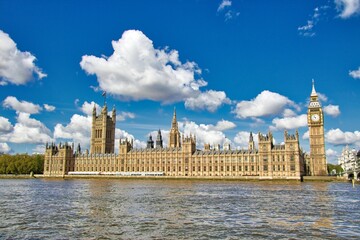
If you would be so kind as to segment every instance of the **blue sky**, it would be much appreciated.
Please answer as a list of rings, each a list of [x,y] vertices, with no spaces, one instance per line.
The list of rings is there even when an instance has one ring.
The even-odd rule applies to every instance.
[[[83,148],[88,148],[91,122],[88,115],[94,103],[98,105],[98,111],[103,104],[102,91],[107,91],[107,104],[110,109],[115,105],[118,116],[116,138],[129,137],[134,138],[136,147],[143,147],[148,135],[161,128],[166,142],[174,107],[176,108],[180,129],[186,134],[196,134],[199,148],[205,143],[220,144],[230,140],[233,149],[246,147],[250,131],[266,133],[270,130],[274,133],[276,143],[282,143],[284,129],[294,132],[298,128],[301,138],[301,145],[305,151],[309,150],[307,134],[306,112],[313,78],[325,112],[325,125],[326,147],[329,162],[335,162],[343,147],[347,145],[360,149],[359,114],[360,93],[360,0],[311,1],[307,0],[281,1],[209,0],[185,1],[34,1],[0,0],[0,151],[9,153],[42,152],[46,142],[68,141],[82,144]]]

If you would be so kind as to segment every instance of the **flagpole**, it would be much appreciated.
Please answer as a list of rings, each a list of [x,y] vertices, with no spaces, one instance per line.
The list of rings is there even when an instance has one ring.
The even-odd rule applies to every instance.
[[[102,95],[104,98],[104,107],[106,104],[106,92],[105,90],[102,94]]]

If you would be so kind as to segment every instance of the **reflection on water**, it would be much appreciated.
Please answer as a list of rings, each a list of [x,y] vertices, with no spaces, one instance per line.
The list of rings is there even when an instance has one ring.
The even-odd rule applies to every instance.
[[[360,237],[360,186],[353,187],[347,183],[251,182],[158,180],[104,180],[100,179],[84,180],[11,180],[0,180],[0,239],[151,239],[256,239],[260,238],[277,239],[340,239]]]

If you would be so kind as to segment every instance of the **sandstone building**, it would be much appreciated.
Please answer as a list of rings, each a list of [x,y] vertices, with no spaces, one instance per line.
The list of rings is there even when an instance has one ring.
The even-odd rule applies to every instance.
[[[256,147],[252,132],[250,133],[247,149],[237,150],[232,150],[229,144],[224,145],[223,150],[218,147],[211,148],[209,144],[205,144],[204,149],[198,150],[196,144],[196,135],[185,136],[180,133],[175,109],[172,119],[168,145],[164,148],[160,129],[157,135],[155,144],[150,135],[145,149],[135,149],[132,140],[126,139],[119,139],[119,154],[114,153],[114,140],[116,112],[113,108],[112,117],[107,115],[107,108],[106,103],[98,117],[93,109],[93,116],[91,138],[91,152],[81,150],[80,145],[75,149],[73,145],[65,144],[53,145],[46,145],[44,168],[44,176],[63,176],[68,174],[91,175],[101,174],[135,176],[144,176],[148,175],[181,177],[232,178],[285,179],[299,179],[307,173],[305,169],[309,169],[309,175],[321,175],[326,174],[326,163],[323,136],[323,117],[321,107],[313,85],[308,113],[310,140],[310,166],[305,167],[305,155],[299,144],[299,135],[297,131],[293,134],[284,131],[284,144],[274,144],[272,133],[258,134],[258,143]]]

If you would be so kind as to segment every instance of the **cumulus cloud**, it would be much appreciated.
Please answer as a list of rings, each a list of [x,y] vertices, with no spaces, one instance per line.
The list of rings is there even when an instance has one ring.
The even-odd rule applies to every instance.
[[[135,118],[135,114],[131,112],[125,112],[124,111],[120,112],[118,115],[117,113],[116,120],[119,121],[125,121],[127,119],[133,119]]]
[[[285,109],[283,113],[283,116],[286,117],[293,117],[297,115],[293,110],[289,109]]]
[[[195,75],[202,74],[196,63],[187,61],[183,64],[179,59],[179,54],[177,50],[161,49],[155,49],[151,40],[140,31],[134,30],[129,30],[124,32],[121,38],[117,41],[112,41],[114,52],[110,57],[100,57],[84,55],[80,63],[81,68],[88,74],[95,74],[101,89],[119,98],[129,100],[141,100],[145,99],[167,103],[182,101],[188,98],[197,96],[200,92],[200,88],[207,85],[207,82],[202,79],[196,79]]]
[[[318,97],[320,101],[325,102],[327,102],[328,98],[325,94],[318,92],[317,93]]]
[[[276,93],[266,90],[259,94],[256,98],[249,101],[241,101],[237,103],[236,108],[233,112],[235,113],[237,118],[247,118],[252,117],[254,118],[266,116],[273,115],[277,114],[283,111],[286,106],[291,106],[297,108],[299,107],[293,102],[286,97]]]
[[[303,134],[302,139],[307,140],[305,139],[309,139],[309,131],[307,131]]]
[[[39,145],[35,145],[37,146],[33,149],[32,148],[32,153],[35,154],[44,154],[45,152],[45,145],[43,144]]]
[[[169,140],[169,135],[170,131],[168,130],[161,130],[161,133],[163,141],[163,147],[164,147],[168,146]],[[158,131],[153,131],[148,134],[147,133],[146,139],[148,139],[148,136],[151,135],[154,141],[156,147],[156,140],[158,133]]]
[[[136,139],[133,135],[129,133],[124,130],[122,130],[118,128],[116,128],[115,131],[115,140],[116,138],[115,145],[115,150],[118,151],[119,147],[119,141],[120,139],[124,139],[133,140],[134,145],[133,147],[138,149],[145,148],[146,146],[146,142]]]
[[[327,162],[330,162],[334,164],[337,164],[338,152],[334,150],[329,148],[330,149],[326,149],[326,152]]]
[[[360,0],[335,0],[336,8],[339,13],[339,17],[343,18],[344,19],[350,18],[352,16],[356,15],[360,13]]]
[[[348,145],[354,144],[358,146],[360,146],[360,133],[359,131],[349,132],[344,132],[338,128],[336,129],[332,129],[328,131],[325,135],[326,141],[334,145],[343,145],[350,144]]]
[[[83,149],[89,148],[91,133],[92,116],[84,116],[76,114],[74,114],[71,118],[69,123],[67,125],[57,124],[54,129],[54,138],[57,139],[68,139],[75,143],[80,143]]]
[[[33,114],[39,113],[42,109],[42,108],[40,105],[34,104],[30,102],[24,101],[19,101],[16,97],[10,96],[8,96],[3,102],[3,107],[12,109],[18,112]]]
[[[197,146],[203,149],[204,145],[204,144],[208,143],[212,145],[217,144],[223,145],[227,139],[224,133],[218,130],[213,126],[215,125],[198,124],[192,121],[187,121],[183,122],[179,122],[179,129],[186,135],[184,136],[188,136],[191,134],[196,136],[197,140]]]
[[[23,85],[34,79],[36,77],[39,79],[48,76],[42,72],[40,68],[35,65],[36,57],[28,52],[23,52],[17,49],[16,43],[12,40],[8,34],[0,30],[0,87],[8,84]]]
[[[11,151],[11,149],[7,143],[1,143],[0,141],[0,153],[7,153]]]
[[[44,103],[44,107],[46,111],[51,112],[55,110],[56,108],[56,107],[51,105],[45,104]]]
[[[12,131],[13,130],[13,126],[12,125],[7,118],[1,117],[0,115],[0,133],[8,133]]]
[[[52,141],[51,134],[50,130],[41,122],[35,119],[31,118],[29,113],[20,112],[17,117],[17,122],[14,127],[12,131],[7,133],[0,136],[0,141],[6,141],[16,143],[44,143]]]
[[[296,129],[298,128],[307,126],[307,115],[305,114],[303,114],[298,116],[292,117],[276,118],[271,122],[275,125],[270,127],[272,130],[287,129],[287,130],[292,129]]]
[[[357,70],[349,71],[349,75],[355,79],[360,79],[360,66]]]
[[[96,108],[97,114],[99,114],[101,108],[100,105],[99,105],[93,101],[89,103],[90,102],[85,101],[81,107],[80,108],[81,112],[82,112],[88,116],[91,116],[92,114],[93,108],[95,104]]]
[[[332,116],[333,117],[337,117],[340,113],[339,106],[337,105],[332,105],[330,104],[324,107],[324,112],[328,115]]]
[[[239,148],[244,148],[244,149],[248,148],[249,139],[250,135],[250,132],[244,131],[239,131],[234,138],[234,142],[238,145]],[[257,133],[253,133],[253,138],[256,145],[258,144],[258,135]]]
[[[217,123],[213,128],[214,130],[223,131],[232,129],[236,127],[236,124],[227,120],[222,119],[222,120],[217,122]]]
[[[223,104],[230,104],[231,100],[227,98],[225,92],[221,91],[217,91],[211,90],[201,93],[195,97],[191,97],[185,100],[185,106],[187,109],[198,110],[206,110],[210,112],[214,112]]]

